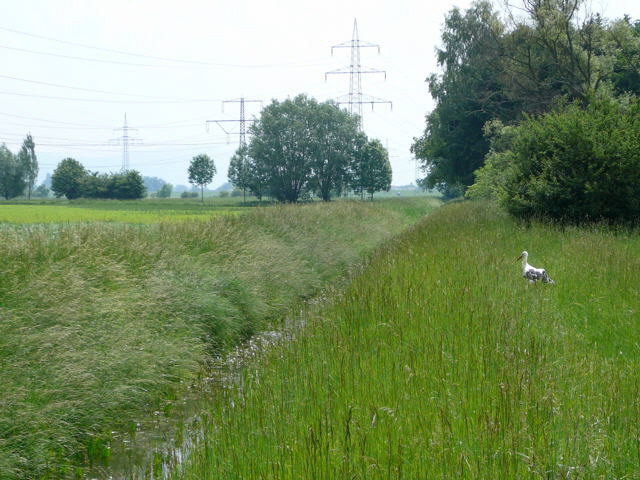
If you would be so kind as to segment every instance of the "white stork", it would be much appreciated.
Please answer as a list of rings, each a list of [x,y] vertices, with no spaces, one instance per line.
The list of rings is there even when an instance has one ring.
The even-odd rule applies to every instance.
[[[517,260],[522,259],[523,271],[523,277],[527,279],[530,283],[534,283],[538,280],[540,280],[544,283],[552,284],[556,283],[548,275],[545,269],[540,268],[536,268],[528,264],[528,251],[523,251]]]

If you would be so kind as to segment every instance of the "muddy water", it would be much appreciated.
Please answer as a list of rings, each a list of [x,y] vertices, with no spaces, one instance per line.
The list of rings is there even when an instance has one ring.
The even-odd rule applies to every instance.
[[[126,433],[113,432],[109,458],[85,467],[84,480],[110,480],[169,479],[171,474],[184,462],[203,437],[204,426],[207,421],[207,406],[216,401],[225,401],[224,390],[241,388],[242,370],[248,363],[271,349],[289,341],[294,333],[303,325],[302,313],[296,317],[287,319],[282,327],[277,330],[265,331],[255,336],[223,357],[213,361],[202,384],[195,388],[189,390],[168,416],[159,411],[151,418],[139,421],[134,432]]]

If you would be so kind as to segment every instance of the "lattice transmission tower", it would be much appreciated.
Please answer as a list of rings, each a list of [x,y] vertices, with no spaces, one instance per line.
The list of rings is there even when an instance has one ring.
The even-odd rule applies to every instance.
[[[347,105],[349,113],[357,115],[360,129],[363,127],[363,104],[371,104],[373,110],[375,104],[380,103],[388,104],[392,107],[392,102],[390,101],[364,94],[362,91],[362,74],[384,74],[386,80],[386,71],[362,66],[360,58],[360,48],[377,48],[379,55],[380,51],[380,46],[369,42],[361,41],[358,34],[357,19],[354,19],[353,32],[351,40],[331,47],[332,55],[335,48],[350,48],[351,52],[351,63],[349,67],[345,67],[324,73],[326,82],[327,76],[333,74],[349,74],[350,78],[349,93],[341,96],[336,99],[338,104]]]
[[[209,123],[216,123],[228,136],[237,134],[239,137],[239,147],[246,146],[246,130],[245,103],[256,103],[258,102],[262,104],[262,100],[248,100],[243,97],[237,99],[222,101],[222,109],[224,113],[224,103],[239,103],[240,111],[239,119],[222,119],[206,120],[207,128]],[[228,131],[223,125],[225,123],[230,123],[228,122],[239,123],[239,131],[237,132]],[[247,120],[250,122],[254,120]]]
[[[122,132],[122,135],[115,139],[112,139],[111,142],[121,143],[122,147],[122,164],[121,171],[125,172],[129,170],[129,148],[130,144],[141,144],[141,139],[130,136],[132,132],[137,132],[138,130],[134,128],[129,127],[127,121],[127,116],[125,112],[124,117],[124,123],[122,127],[114,129],[115,131]]]

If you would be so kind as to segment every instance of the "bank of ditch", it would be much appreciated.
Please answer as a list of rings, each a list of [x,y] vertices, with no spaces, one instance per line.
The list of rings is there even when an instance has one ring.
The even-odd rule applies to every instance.
[[[210,220],[152,225],[120,225],[97,223],[70,225],[34,225],[0,230],[0,478],[19,479],[71,474],[91,456],[108,455],[107,444],[111,431],[135,428],[134,419],[158,409],[170,411],[171,399],[192,382],[196,382],[208,357],[223,352],[282,316],[290,307],[342,275],[377,246],[438,205],[436,200],[424,198],[389,199],[381,202],[349,202],[256,208],[243,215],[214,217]]]

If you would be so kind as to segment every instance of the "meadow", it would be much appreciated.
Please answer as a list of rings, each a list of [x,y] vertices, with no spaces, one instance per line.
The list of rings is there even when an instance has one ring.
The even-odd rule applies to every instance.
[[[108,445],[112,430],[135,430],[138,419],[159,412],[170,412],[185,390],[199,383],[209,360],[280,319],[297,304],[338,281],[374,249],[438,206],[438,200],[422,198],[403,198],[372,202],[352,201],[246,208],[243,215],[206,215],[201,221],[164,221],[150,224],[94,221],[100,216],[78,223],[53,219],[53,223],[2,224],[0,239],[0,479],[52,478],[84,475],[82,466],[102,456],[110,456]],[[45,205],[41,208],[91,209],[97,211],[148,210],[154,202],[138,202],[99,202]],[[196,203],[167,201],[157,204],[169,211],[217,210]]]
[[[466,202],[444,206],[379,251],[345,288],[337,290],[325,303],[304,312],[301,328],[248,364],[234,387],[221,390],[210,406],[204,439],[185,465],[174,472],[175,479],[427,479],[434,478],[479,479],[640,479],[640,238],[637,233],[603,227],[567,228],[545,224],[520,225],[488,204]],[[556,285],[529,285],[521,275],[521,264],[515,258],[526,248],[532,264],[547,268]]]
[[[0,202],[0,223],[21,224],[48,223],[72,223],[97,221],[106,222],[137,223],[142,224],[191,220],[205,220],[214,215],[235,214],[247,210],[247,206],[256,203],[244,204],[238,199],[207,198],[204,203],[197,199],[148,199],[135,201],[111,200],[43,200]]]

